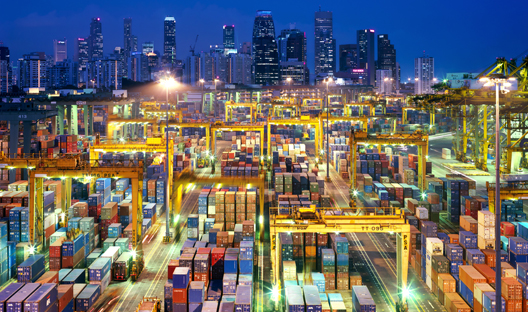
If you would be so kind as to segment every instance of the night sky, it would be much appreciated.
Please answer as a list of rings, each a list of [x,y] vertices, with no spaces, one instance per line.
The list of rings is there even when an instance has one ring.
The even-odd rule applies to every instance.
[[[307,34],[308,50],[308,65],[313,73],[313,49],[314,13],[322,3],[322,11],[333,11],[335,37],[338,45],[356,42],[356,29],[373,28],[377,34],[387,33],[397,52],[397,61],[401,64],[402,81],[413,75],[414,58],[422,55],[424,51],[435,58],[436,76],[440,78],[448,72],[473,72],[485,69],[498,56],[515,57],[528,50],[528,24],[519,16],[515,17],[511,14],[528,11],[528,1],[515,0],[507,4],[489,0],[473,1],[391,1],[387,0],[377,1],[236,1],[138,1],[134,0],[86,1],[13,1],[5,0],[2,5],[0,16],[0,41],[10,48],[12,61],[29,52],[42,51],[52,55],[52,40],[66,38],[68,42],[69,57],[73,57],[74,38],[88,36],[90,19],[100,16],[103,26],[105,56],[117,46],[123,46],[123,17],[133,18],[132,33],[138,37],[138,45],[146,41],[154,41],[156,51],[163,51],[163,21],[165,16],[175,16],[177,23],[177,58],[182,59],[189,55],[189,47],[199,35],[196,51],[209,51],[209,45],[222,44],[222,25],[234,23],[237,43],[251,40],[252,29],[256,9],[272,10],[277,35],[292,23]]]

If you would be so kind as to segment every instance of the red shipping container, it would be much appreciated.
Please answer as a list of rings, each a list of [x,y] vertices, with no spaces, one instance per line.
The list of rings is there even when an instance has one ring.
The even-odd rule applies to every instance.
[[[211,254],[211,248],[207,248],[207,247],[205,248],[198,248],[197,253],[198,254]]]
[[[200,281],[204,282],[206,288],[208,287],[209,277],[209,273],[194,273],[193,280],[194,281]]]
[[[188,296],[187,291],[188,293],[188,288],[182,289],[174,289],[173,287],[173,303],[187,303],[187,298]]]
[[[61,257],[62,243],[63,240],[64,242],[64,239],[59,239],[59,240],[55,242],[49,246],[49,257],[51,257],[56,258]]]
[[[485,264],[486,264],[491,268],[497,267],[496,266],[496,257],[495,250],[487,249],[482,249],[481,252],[484,253],[485,257]]]
[[[495,282],[495,272],[491,267],[486,264],[474,264],[475,269],[484,276],[489,284],[494,284]]]
[[[58,311],[63,311],[64,309],[69,303],[73,298],[73,284],[60,284],[62,285],[58,285],[58,303],[59,307]]]
[[[523,310],[523,300],[505,300],[506,308],[506,312],[522,312]]]
[[[169,264],[168,265],[168,280],[172,280],[173,278],[173,273],[176,267],[178,267],[178,260],[170,260]]]
[[[61,257],[57,258],[54,258],[50,257],[49,260],[49,265],[50,271],[58,271],[62,268],[61,263]]]
[[[501,222],[501,235],[504,236],[514,236],[515,234],[515,227],[512,223],[508,222]]]
[[[219,261],[224,259],[225,252],[225,248],[213,248],[212,253],[211,261],[211,265],[214,265]]]

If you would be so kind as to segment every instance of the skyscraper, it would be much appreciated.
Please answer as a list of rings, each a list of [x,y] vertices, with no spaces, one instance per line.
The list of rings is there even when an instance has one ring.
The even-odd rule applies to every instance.
[[[239,49],[239,53],[246,54],[252,54],[252,50],[251,52],[252,47],[252,43],[250,42],[243,42],[241,48]]]
[[[322,73],[325,74],[335,72],[336,66],[336,42],[333,38],[333,21],[332,12],[323,12],[319,7],[319,11],[315,12],[315,45],[314,43],[315,51],[315,74],[317,75]]]
[[[10,63],[10,53],[8,47],[0,46],[0,93],[6,93],[12,91],[12,71]]]
[[[102,24],[99,18],[93,18],[90,24],[90,30],[89,43],[88,48],[89,46],[89,60],[102,59],[103,57],[103,43]]]
[[[357,30],[358,62],[358,67],[365,70],[367,74],[367,84],[374,86],[375,82],[375,54],[374,47],[375,43],[374,41],[375,31],[372,29]]]
[[[377,69],[386,70],[390,70],[392,75],[393,89],[398,90],[399,83],[397,80],[396,57],[396,51],[393,44],[391,44],[387,34],[379,34],[378,37],[378,54]]]
[[[287,60],[293,60],[295,59],[300,62],[306,62],[307,56],[306,41],[306,37],[305,33],[295,28],[291,33],[287,40],[287,48],[286,56]]]
[[[123,44],[125,56],[128,57],[126,58],[130,57],[132,50],[132,30],[131,32],[132,24],[132,19],[130,18],[124,18],[124,46]]]
[[[144,42],[142,45],[142,52],[143,54],[152,53],[154,52],[154,43],[152,42]]]
[[[166,17],[164,21],[164,47],[163,64],[166,66],[172,66],[176,59],[176,22],[174,17]]]
[[[275,29],[271,11],[265,11],[259,10],[256,14],[253,31],[252,43],[254,82],[261,85],[277,85],[279,81],[279,66],[277,46],[275,39]]]
[[[54,64],[58,63],[56,62],[61,62],[67,59],[67,41],[66,39],[60,40],[55,40],[54,38],[53,42],[54,54]]]
[[[358,53],[357,44],[345,44],[343,45],[339,45],[339,71],[344,72],[357,68],[357,63]]]
[[[38,88],[41,90],[45,90],[47,78],[46,73],[46,58],[44,52],[34,52],[23,56],[18,62],[18,68],[19,72],[18,77],[18,85],[20,89],[27,88]]]
[[[277,38],[278,53],[279,61],[287,61],[287,41],[294,27],[294,25],[290,24],[290,28],[281,30],[281,33]]]
[[[235,30],[234,25],[228,26],[230,25],[224,25],[223,28],[223,43],[224,49],[234,49],[235,47]]]
[[[415,94],[430,94],[434,93],[431,87],[434,83],[434,58],[425,55],[425,51],[423,57],[415,58],[415,83],[414,87],[415,91]]]

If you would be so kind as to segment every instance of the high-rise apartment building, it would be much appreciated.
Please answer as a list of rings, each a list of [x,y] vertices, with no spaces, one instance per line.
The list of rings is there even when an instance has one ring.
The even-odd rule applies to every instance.
[[[166,17],[164,21],[164,45],[163,66],[172,66],[176,60],[176,22],[174,17]]]
[[[102,59],[103,57],[103,43],[102,24],[100,18],[93,18],[90,24],[90,28],[89,45],[88,44],[89,50],[89,60]]]
[[[315,74],[326,74],[335,72],[336,66],[336,42],[333,36],[333,21],[332,12],[325,12],[320,9],[315,14],[315,32],[314,30],[315,40],[314,44],[315,50],[314,54],[315,60]]]
[[[224,25],[223,28],[223,43],[224,49],[235,49],[235,29],[234,25]]]
[[[377,70],[376,71],[376,84],[377,92],[380,94],[389,95],[393,93],[393,82],[394,82],[393,78],[393,74],[391,70],[389,69],[379,69]]]
[[[23,55],[23,58],[19,59],[18,64],[18,86],[20,89],[27,88],[38,88],[45,91],[47,79],[46,61],[46,57],[44,52],[34,52],[29,54]]]
[[[145,82],[149,80],[149,74],[148,57],[144,53],[138,52],[132,52],[129,60],[128,61],[128,65],[129,79],[140,82]]]
[[[367,75],[367,84],[374,86],[375,82],[375,49],[374,51],[375,43],[375,31],[372,29],[357,30],[358,62],[358,68],[364,69]]]
[[[397,79],[396,56],[396,51],[393,44],[391,44],[387,34],[381,34],[377,36],[378,56],[377,69],[386,70],[390,70],[392,75],[393,87],[395,90],[399,89],[399,82]]]
[[[252,78],[251,72],[252,64],[252,59],[250,54],[232,54],[230,57],[230,65],[231,69],[230,74],[230,83],[241,84],[247,85],[251,84]]]
[[[99,89],[113,90],[117,90],[122,88],[122,70],[121,68],[122,64],[123,63],[111,56],[100,60],[91,61],[87,63],[87,67],[86,74],[87,87],[93,87]]]
[[[53,44],[54,56],[53,54],[54,60],[54,64],[58,63],[56,62],[61,62],[67,59],[67,40],[65,39],[61,40],[57,40],[53,39]]]
[[[347,72],[358,67],[357,61],[358,53],[357,44],[345,44],[343,45],[339,45],[339,71],[343,72]]]
[[[132,50],[132,36],[133,38],[132,31],[132,19],[130,18],[124,18],[124,44],[123,46],[124,52],[127,58],[130,57]]]
[[[275,29],[271,11],[266,11],[261,10],[257,11],[254,23],[252,43],[254,83],[262,85],[277,85],[279,81],[279,65],[277,45],[275,38]]]
[[[8,47],[0,46],[0,93],[7,93],[12,91],[12,86],[13,76],[10,61],[10,53]]]
[[[434,83],[434,57],[426,56],[424,51],[424,55],[421,57],[415,58],[415,80],[414,84],[415,94],[434,94],[433,89],[431,88]]]
[[[78,71],[78,63],[71,60],[72,59],[67,59],[61,62],[57,62],[53,67],[49,68],[47,73],[49,82],[48,87],[55,89],[68,86],[78,87],[78,80],[79,76]]]

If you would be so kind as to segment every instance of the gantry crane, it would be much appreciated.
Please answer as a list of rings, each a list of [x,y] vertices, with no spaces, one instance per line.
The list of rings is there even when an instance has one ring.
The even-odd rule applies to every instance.
[[[181,137],[181,128],[205,128],[206,130],[206,150],[210,150],[211,123],[192,122],[194,123],[173,122],[169,122],[169,127],[177,128],[176,129]],[[161,122],[163,123],[160,123],[160,127],[161,133],[165,133],[166,123]]]
[[[322,135],[322,126],[320,118],[307,118],[303,117],[299,119],[290,119],[274,120],[268,119],[267,136],[268,140],[267,141],[267,146],[268,156],[271,156],[271,125],[309,125],[315,127],[316,131],[315,132],[315,150],[316,156],[320,150],[320,139],[319,139]]]
[[[300,214],[294,211],[299,208],[270,208],[270,257],[272,264],[272,283],[275,291],[281,289],[280,252],[277,248],[280,233],[394,233],[398,233],[397,240],[397,284],[401,294],[407,287],[407,283],[410,235],[410,225],[406,223],[402,209],[394,208],[383,208],[350,207],[346,208],[313,208],[312,218],[308,219],[303,218]],[[334,211],[339,210],[348,212],[348,216],[343,213],[338,215],[325,213],[326,210]],[[284,209],[289,209],[289,213],[283,215]],[[280,295],[280,291],[275,292]]]
[[[500,183],[500,201],[507,200],[526,199],[528,196],[528,182],[524,181],[523,182],[505,183]],[[490,212],[495,212],[495,201],[496,183],[486,182],[486,186],[488,195],[488,206]]]
[[[326,99],[327,99],[327,103],[330,104],[329,107],[332,105],[331,98],[337,98],[341,100],[337,102],[339,103],[337,104],[332,104],[335,106],[344,106],[346,102],[346,95],[344,94],[327,94]]]
[[[226,125],[222,122],[217,122],[211,126],[211,141],[212,139],[211,146],[213,156],[216,150],[216,131],[254,131],[260,133],[260,143],[261,155],[263,155],[264,139],[264,125],[253,124],[243,125]]]
[[[144,115],[148,118],[166,118],[167,114],[167,110],[162,109],[153,107],[147,107],[142,109]],[[183,123],[183,112],[181,109],[177,109],[169,108],[168,114],[169,116],[169,120],[176,120],[181,123],[182,121]]]
[[[128,124],[135,125],[143,125],[143,134],[142,138],[147,138],[147,125],[150,124],[152,125],[153,133],[158,134],[157,119],[150,119],[142,118],[128,119],[115,117],[115,115],[110,115],[108,118],[107,124],[106,137],[108,141],[114,140],[114,131],[117,130],[123,126]],[[124,132],[122,137],[123,139],[127,136]]]
[[[256,118],[257,104],[256,102],[250,103],[236,103],[232,101],[227,101],[225,104],[225,122],[231,121],[233,117],[233,109],[240,108],[238,107],[246,108],[250,108],[251,123],[256,122]]]
[[[271,111],[268,115],[272,117],[277,117],[284,118],[284,111],[289,111],[290,113],[291,118],[300,116],[301,108],[301,104],[293,103],[272,103],[271,106]]]
[[[183,192],[183,186],[188,184],[203,185],[219,184],[231,186],[257,187],[259,191],[259,208],[257,212],[258,220],[255,220],[256,231],[259,235],[258,239],[263,240],[264,238],[264,215],[263,217],[264,209],[265,182],[263,173],[257,177],[210,177],[204,178],[196,176],[194,173],[188,170],[185,170],[174,175],[174,182],[172,187],[171,198],[172,207],[174,207],[176,219],[171,218],[171,223],[175,224],[176,234],[175,232],[175,237],[177,240],[187,221],[180,217]]]
[[[323,98],[303,98],[302,100],[302,104],[301,109],[315,107],[315,109],[319,109],[322,110],[323,108]]]
[[[426,161],[428,153],[428,135],[422,133],[418,131],[411,134],[404,133],[380,134],[373,136],[361,131],[354,131],[356,132],[351,132],[349,141],[351,154],[350,164],[352,169],[351,176],[351,187],[354,191],[356,187],[356,180],[357,168],[356,163],[357,145],[361,143],[377,146],[380,151],[382,145],[416,145],[418,148],[418,176],[419,188],[423,191],[427,190],[426,183]]]
[[[352,108],[350,107],[358,107],[359,112],[358,110],[360,116],[365,116],[364,110],[364,106],[369,108],[369,112],[367,116],[375,116],[374,105],[370,103],[348,103],[344,105],[344,115],[348,117],[352,117]]]
[[[366,133],[368,130],[369,117],[341,117],[329,115],[328,118],[330,124],[337,122],[344,122],[348,121],[352,122],[361,123],[361,127],[362,131]],[[319,115],[320,124],[319,122],[319,129],[320,133],[323,133],[323,129],[325,129],[325,124],[327,119],[326,114],[323,113]],[[323,149],[324,147],[323,141],[325,140],[324,135],[320,135],[322,136],[319,136],[320,142],[319,144]]]

